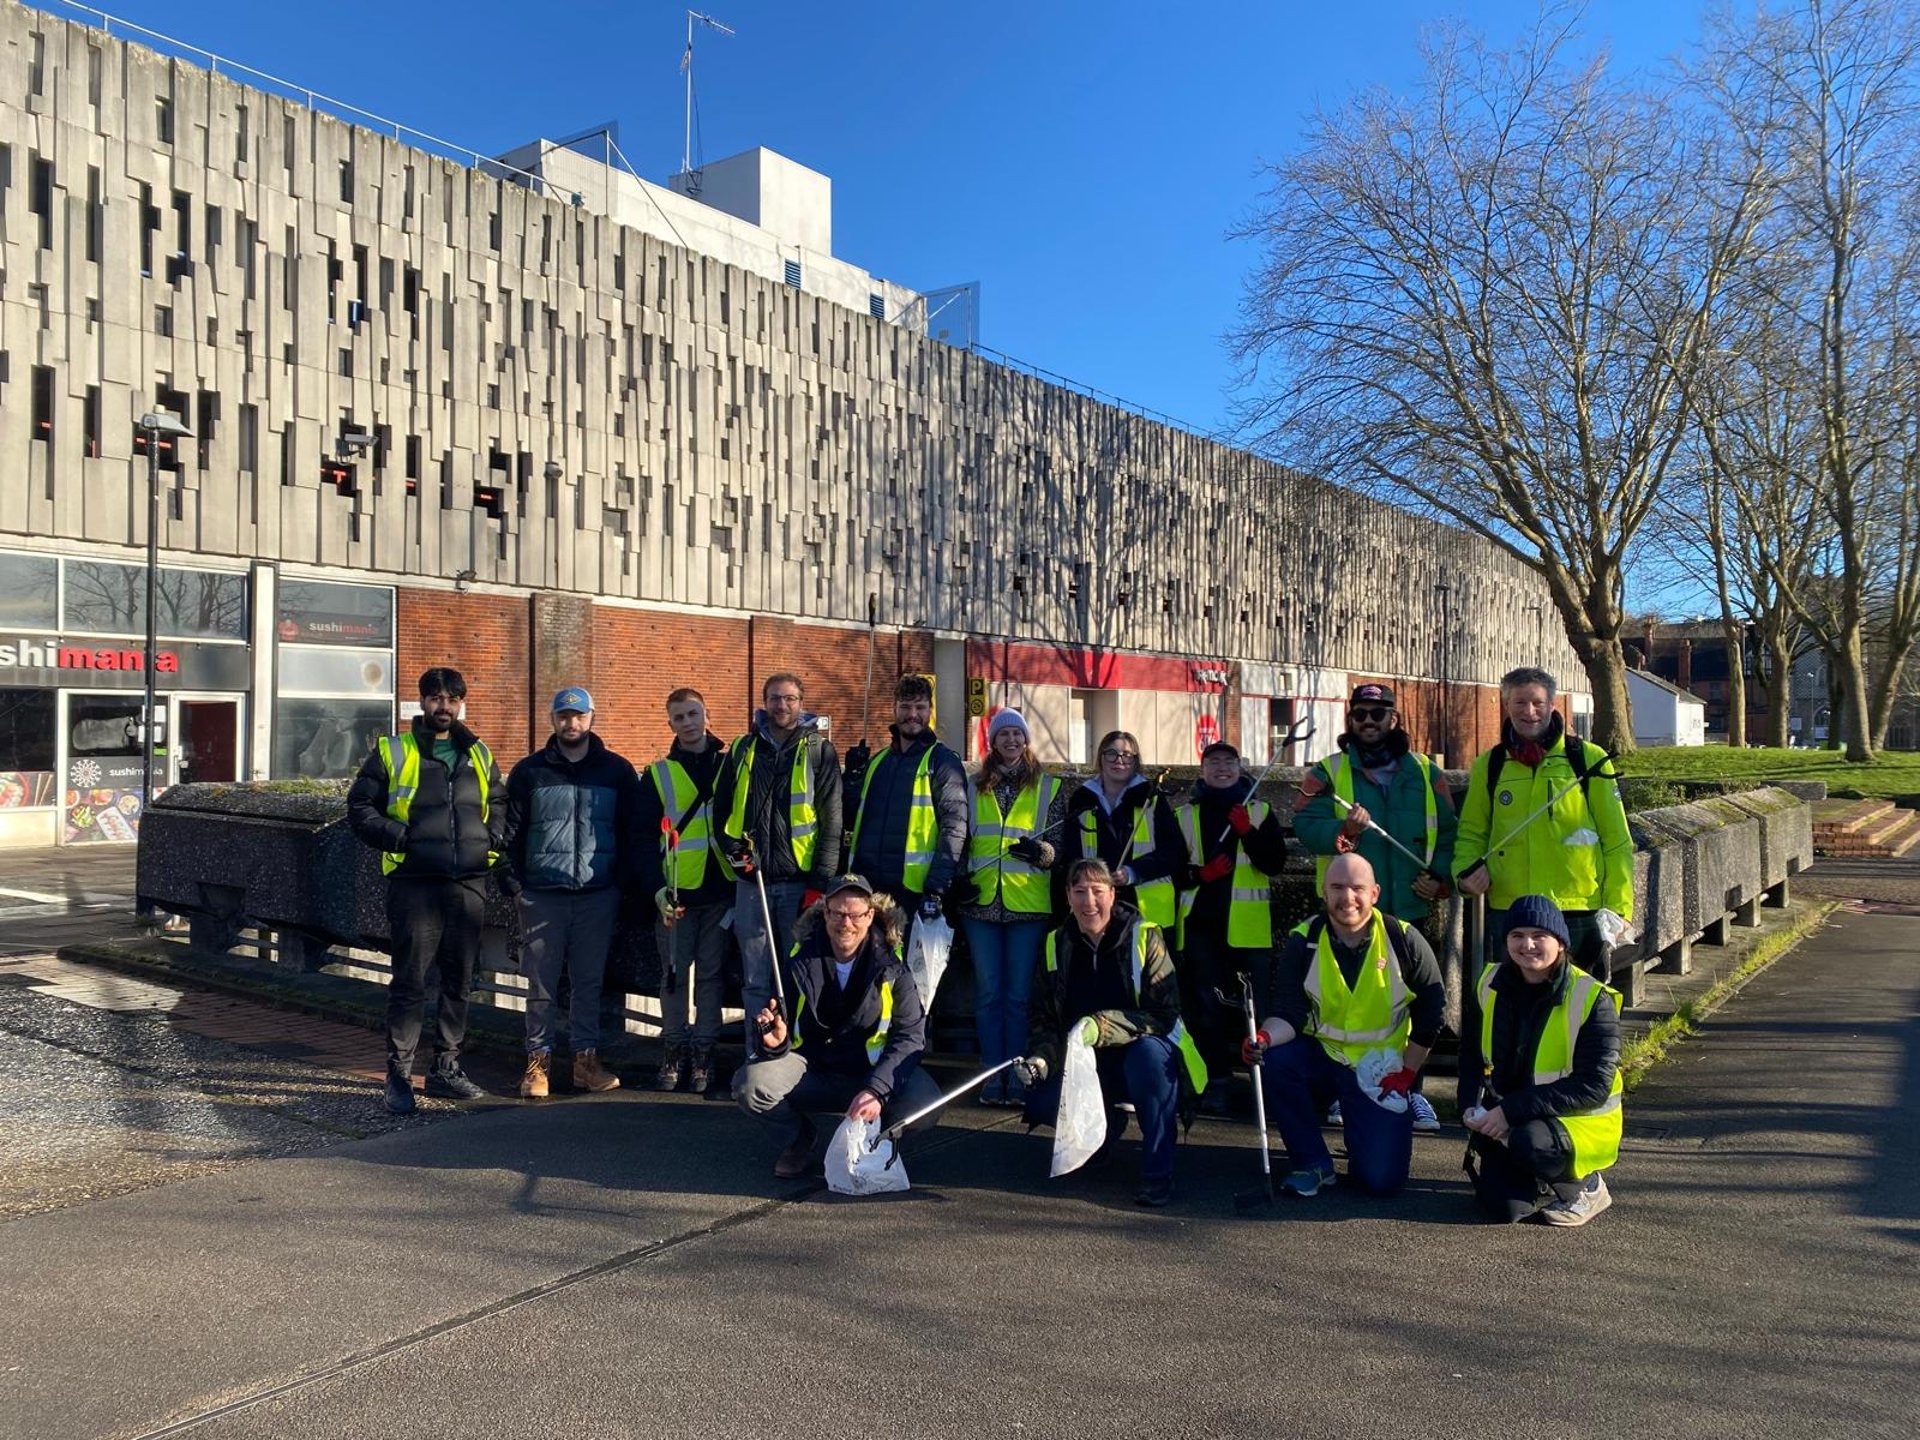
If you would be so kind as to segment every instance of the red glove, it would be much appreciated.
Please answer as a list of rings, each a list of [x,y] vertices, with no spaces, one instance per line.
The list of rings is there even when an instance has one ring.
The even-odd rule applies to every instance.
[[[1251,833],[1254,827],[1248,808],[1243,804],[1232,807],[1228,813],[1229,826],[1236,835],[1244,837]]]
[[[1227,853],[1222,853],[1206,863],[1198,872],[1198,878],[1203,883],[1225,879],[1233,872],[1233,859]]]
[[[802,913],[810,909],[823,898],[823,893],[817,889],[809,888],[804,892],[801,907]]]
[[[1241,1045],[1241,1056],[1243,1063],[1251,1069],[1259,1068],[1266,1050],[1271,1043],[1269,1033],[1261,1029],[1255,1035],[1244,1038]]]
[[[1418,1077],[1418,1072],[1412,1067],[1404,1067],[1383,1077],[1378,1083],[1382,1095],[1396,1094],[1404,1096],[1409,1094]]]

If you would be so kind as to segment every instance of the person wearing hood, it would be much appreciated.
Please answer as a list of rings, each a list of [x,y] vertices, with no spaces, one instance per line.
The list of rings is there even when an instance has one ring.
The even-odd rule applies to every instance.
[[[782,971],[789,1013],[770,1003],[755,1014],[761,1036],[760,1053],[736,1070],[732,1092],[743,1110],[765,1123],[782,1146],[773,1168],[776,1178],[798,1178],[814,1170],[816,1130],[808,1112],[844,1113],[850,1120],[890,1122],[936,1101],[940,1091],[918,1062],[925,1047],[925,1014],[913,978],[900,957],[904,921],[894,901],[855,873],[827,881],[824,895],[797,920],[792,951]],[[908,1133],[928,1128],[937,1121],[937,1112],[916,1123]]]
[[[742,955],[744,1008],[751,1016],[765,1007],[772,995],[772,965],[791,949],[794,920],[819,897],[837,867],[842,835],[842,786],[838,759],[818,716],[803,709],[804,685],[797,675],[780,671],[763,682],[763,703],[749,731],[732,742],[716,785],[724,852],[737,878],[734,900],[734,933]],[[757,867],[766,886],[767,912],[775,933],[767,936],[754,874]]]
[[[963,764],[955,753],[939,741],[931,727],[933,689],[924,675],[906,674],[897,681],[891,741],[865,768],[855,813],[850,823],[847,870],[865,876],[876,888],[891,896],[910,917],[933,919],[942,913],[945,895],[961,870],[967,844],[970,803]]]
[[[1199,777],[1188,799],[1174,810],[1183,842],[1177,946],[1184,1005],[1212,1078],[1202,1108],[1224,1112],[1226,1078],[1237,1061],[1245,1027],[1240,998],[1243,982],[1250,981],[1263,991],[1274,946],[1270,882],[1283,868],[1287,852],[1284,828],[1270,806],[1254,797],[1254,780],[1246,774],[1237,748],[1218,740],[1202,751]]]
[[[498,862],[506,819],[506,794],[490,751],[463,722],[467,685],[461,673],[449,667],[432,667],[419,677],[420,711],[408,732],[378,738],[347,793],[348,823],[356,838],[382,852],[382,869],[388,880],[387,908],[392,964],[386,1020],[387,1038],[386,1109],[405,1114],[416,1108],[410,1074],[422,1030],[427,972],[437,968],[439,979],[434,1057],[424,1085],[428,1096],[475,1099],[486,1093],[465,1075],[458,1061],[484,913],[486,875]]]
[[[1468,1169],[1480,1204],[1491,1220],[1510,1223],[1534,1218],[1556,1227],[1582,1226],[1612,1204],[1603,1172],[1618,1159],[1623,1125],[1619,1024],[1621,995],[1568,962],[1569,932],[1559,908],[1543,895],[1522,895],[1506,908],[1505,960],[1486,966],[1477,983],[1479,1022],[1463,1039],[1458,1092],[1463,1122],[1471,1133]]]
[[[1054,777],[1043,772],[1032,752],[1027,724],[1020,712],[1002,707],[987,722],[987,752],[969,786],[974,802],[966,881],[960,887],[961,919],[974,971],[976,1032],[982,1065],[988,1069],[1024,1052],[1028,1026],[1028,1008],[1035,969],[1052,922],[1050,871],[1058,848],[1042,836],[1056,834],[1065,814],[1065,790]],[[982,1086],[978,1099],[982,1105],[1022,1105],[1025,1099],[1020,1086],[1003,1072]]]
[[[1170,934],[1176,925],[1178,905],[1174,876],[1183,856],[1180,831],[1168,802],[1141,772],[1141,747],[1136,736],[1116,729],[1103,737],[1096,750],[1097,772],[1071,794],[1061,844],[1068,859],[1099,858],[1114,875],[1118,902]],[[1065,866],[1056,866],[1055,913],[1066,912]]]
[[[1066,867],[1070,919],[1049,936],[1032,998],[1027,1053],[1015,1068],[1027,1092],[1027,1125],[1056,1124],[1062,1092],[1062,1064],[1067,1047],[1076,1035],[1092,1048],[1103,1100],[1108,1107],[1132,1103],[1141,1127],[1144,1150],[1136,1203],[1158,1208],[1171,1202],[1177,1125],[1206,1085],[1206,1067],[1181,1017],[1179,981],[1162,929],[1119,901],[1115,877],[1104,861],[1089,857]],[[1109,1112],[1108,1146],[1117,1141],[1126,1124],[1124,1112]]]
[[[508,777],[504,854],[518,894],[522,971],[529,985],[525,1011],[526,1065],[518,1091],[524,1099],[548,1096],[556,995],[563,970],[571,978],[570,1027],[573,1088],[596,1093],[618,1088],[619,1080],[599,1063],[600,1005],[607,957],[624,887],[638,872],[646,846],[640,826],[643,792],[636,770],[592,732],[594,701],[583,687],[571,686],[555,694],[551,709],[552,736],[545,747],[517,763]]]
[[[1487,934],[1504,934],[1505,912],[1520,895],[1544,895],[1562,912],[1570,937],[1573,963],[1605,983],[1611,975],[1611,944],[1603,918],[1610,912],[1620,930],[1634,915],[1634,844],[1606,751],[1567,732],[1555,707],[1556,681],[1547,671],[1526,666],[1506,674],[1500,686],[1504,716],[1500,742],[1474,761],[1462,803],[1454,861],[1455,880],[1464,895],[1488,897]],[[1553,799],[1553,809],[1520,831],[1520,826]]]
[[[670,692],[664,708],[675,739],[666,756],[647,767],[650,784],[643,785],[640,830],[643,845],[640,888],[656,912],[655,940],[661,964],[662,1056],[655,1082],[658,1089],[673,1092],[685,1080],[693,1094],[703,1094],[710,1087],[724,995],[728,939],[725,921],[735,899],[734,878],[715,840],[714,797],[726,746],[708,730],[704,696],[688,686]]]

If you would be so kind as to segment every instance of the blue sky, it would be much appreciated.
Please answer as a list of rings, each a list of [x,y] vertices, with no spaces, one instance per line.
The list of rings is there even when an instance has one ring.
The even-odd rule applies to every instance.
[[[1420,28],[1451,13],[1502,41],[1522,33],[1537,11],[1522,0],[1477,0],[1457,6],[1397,0],[1258,4],[1030,3],[1026,7],[702,0],[737,36],[700,35],[695,67],[706,159],[763,143],[833,177],[837,254],[916,289],[977,279],[982,285],[982,341],[996,350],[1208,430],[1228,419],[1233,369],[1220,337],[1232,325],[1252,251],[1223,237],[1258,197],[1257,165],[1294,145],[1305,113],[1371,84],[1403,88],[1417,75]],[[114,0],[113,14],[489,154],[616,119],[626,156],[647,179],[663,179],[679,166],[685,6],[668,3],[396,4],[260,5],[257,0]],[[1685,47],[1698,32],[1690,0],[1601,0],[1590,7],[1583,31],[1627,66],[1653,65]]]

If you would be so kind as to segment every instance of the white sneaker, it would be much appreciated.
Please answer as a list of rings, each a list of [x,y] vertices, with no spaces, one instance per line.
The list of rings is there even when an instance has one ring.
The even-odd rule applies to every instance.
[[[1438,1133],[1441,1128],[1441,1123],[1431,1103],[1419,1092],[1411,1092],[1408,1096],[1412,1118],[1412,1127],[1414,1131],[1424,1133]]]
[[[1328,1109],[1325,1124],[1329,1126],[1339,1126],[1343,1124],[1343,1119],[1340,1102],[1336,1101]]]
[[[1611,1205],[1611,1197],[1601,1172],[1596,1172],[1585,1181],[1577,1194],[1570,1199],[1556,1201],[1542,1208],[1538,1215],[1544,1224],[1561,1227],[1572,1227],[1584,1225]]]

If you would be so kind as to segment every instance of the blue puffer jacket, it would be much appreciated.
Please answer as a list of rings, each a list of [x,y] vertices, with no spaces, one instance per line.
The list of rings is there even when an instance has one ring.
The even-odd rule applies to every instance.
[[[592,891],[627,882],[640,865],[643,839],[638,832],[642,801],[641,782],[633,766],[589,733],[587,754],[578,762],[567,761],[555,739],[514,766],[507,783],[506,857],[511,874],[523,887],[534,890]]]

